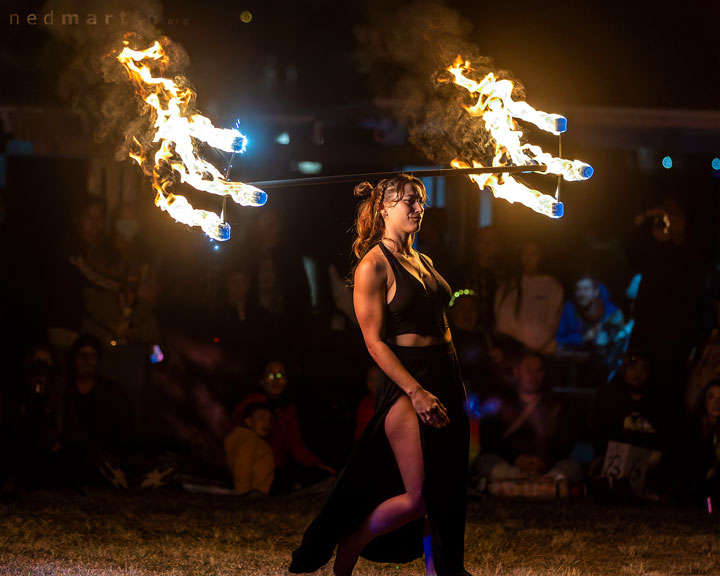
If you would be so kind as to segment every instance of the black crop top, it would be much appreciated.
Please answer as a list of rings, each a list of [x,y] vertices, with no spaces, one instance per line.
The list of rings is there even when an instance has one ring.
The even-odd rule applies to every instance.
[[[381,241],[379,245],[390,265],[395,278],[395,293],[387,308],[385,332],[386,337],[396,336],[401,334],[412,333],[431,336],[444,336],[448,326],[446,315],[446,310],[450,302],[452,293],[449,285],[434,269],[426,258],[420,254],[422,262],[436,280],[436,292],[427,291],[422,283],[407,270]]]

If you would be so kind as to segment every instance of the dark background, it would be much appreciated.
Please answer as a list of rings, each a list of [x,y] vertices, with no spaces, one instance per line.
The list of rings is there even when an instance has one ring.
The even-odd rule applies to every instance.
[[[248,152],[234,162],[233,179],[247,181],[300,176],[295,165],[304,159],[323,163],[322,175],[389,170],[433,164],[410,143],[397,111],[397,75],[409,72],[375,54],[371,58],[358,40],[359,31],[387,21],[387,13],[397,12],[392,34],[410,38],[419,32],[405,26],[403,15],[443,6],[465,20],[464,40],[524,83],[528,102],[537,109],[568,115],[569,129],[563,140],[564,157],[583,159],[596,169],[590,182],[564,184],[565,217],[557,222],[497,199],[492,202],[492,220],[501,228],[510,257],[523,237],[539,234],[550,248],[556,273],[566,282],[583,258],[581,248],[591,241],[611,242],[622,252],[635,212],[652,205],[667,191],[681,197],[687,205],[693,235],[714,248],[719,172],[711,169],[711,160],[720,154],[720,123],[717,119],[720,85],[716,79],[720,58],[716,31],[720,8],[717,2],[687,2],[671,7],[652,1],[590,2],[523,0],[514,3],[466,1],[440,3],[307,1],[285,2],[195,2],[165,1],[158,28],[182,46],[191,59],[184,72],[198,91],[198,106],[218,125],[231,126],[237,117],[250,140]],[[46,131],[63,151],[63,138],[80,132],[90,144],[81,153],[19,153],[9,144],[15,137],[6,126],[3,137],[7,167],[3,195],[6,207],[5,228],[25,278],[41,273],[37,258],[69,219],[73,197],[84,188],[89,158],[112,158],[117,142],[92,142],[93,122],[85,120],[69,131],[48,120]],[[58,84],[77,53],[43,25],[30,26],[22,20],[28,13],[45,14],[44,3],[33,1],[0,2],[0,106],[4,110],[31,108],[43,111],[72,110],[72,102],[59,96]],[[271,190],[268,206],[283,212],[297,250],[348,266],[354,205],[350,185]],[[467,251],[469,232],[478,222],[479,193],[462,178],[447,179],[448,241],[459,262]],[[153,206],[149,184],[138,179],[140,193],[147,191],[147,223],[153,234],[202,249],[208,243],[203,234],[172,223]],[[236,223],[230,243],[247,241],[244,229],[254,210],[232,207],[229,220]],[[119,13],[123,2],[66,3],[81,12]],[[545,192],[554,191],[554,180],[527,178]],[[532,137],[554,152],[556,140],[534,132]],[[278,133],[289,132],[292,141],[287,147],[274,142]],[[603,278],[617,292],[626,280]],[[671,154],[674,168],[662,169],[661,159]],[[11,13],[21,14],[21,25],[9,25]],[[243,10],[253,13],[250,23],[240,21]]]

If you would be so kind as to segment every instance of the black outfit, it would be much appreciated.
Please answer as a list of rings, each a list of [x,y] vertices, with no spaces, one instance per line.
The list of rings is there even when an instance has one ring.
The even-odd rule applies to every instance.
[[[81,393],[74,382],[70,381],[64,400],[63,415],[63,426],[61,442],[66,469],[71,478],[79,482],[101,480],[99,466],[111,454],[113,460],[126,458],[132,451],[135,435],[133,423],[134,419],[130,400],[121,385],[109,379],[98,377],[95,386],[86,394]]]
[[[644,349],[655,376],[653,389],[648,392],[662,401],[667,416],[677,420],[680,416],[679,408],[683,405],[684,385],[688,377],[687,366],[688,358],[699,333],[699,304],[702,293],[706,256],[702,247],[688,240],[678,246],[671,241],[661,242],[651,240],[645,251],[640,268],[642,275],[634,310],[635,326],[631,335],[630,347]]]
[[[605,453],[609,441],[622,442],[640,446],[653,450],[662,450],[664,443],[663,434],[665,429],[662,407],[647,393],[652,384],[637,392],[638,397],[633,399],[633,389],[622,381],[621,377],[617,377],[598,391],[594,404],[592,428],[594,448],[598,454]]]
[[[450,423],[441,430],[419,423],[425,475],[423,491],[432,537],[433,559],[438,576],[470,576],[463,566],[469,436],[465,391],[456,354],[452,342],[423,347],[390,346],[403,365],[424,389],[438,397],[447,410]],[[294,552],[290,572],[314,572],[329,561],[340,538],[352,532],[382,502],[406,491],[392,449],[385,433],[385,419],[391,407],[405,393],[386,377],[378,385],[375,398],[375,413],[358,442],[355,452],[341,474],[319,514],[306,531],[301,546]],[[396,292],[386,311],[386,337],[403,333],[444,334],[447,326],[445,311],[450,299],[451,289],[423,256],[423,262],[436,280],[438,290],[430,292],[398,262],[383,243],[379,244],[395,275]],[[361,555],[371,561],[399,563],[411,561],[423,555],[423,519],[419,519],[372,540]]]

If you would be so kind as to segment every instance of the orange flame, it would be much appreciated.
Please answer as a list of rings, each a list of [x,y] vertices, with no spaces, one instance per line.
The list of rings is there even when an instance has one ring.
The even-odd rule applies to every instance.
[[[169,59],[158,41],[146,50],[131,50],[128,41],[124,41],[125,48],[117,56],[118,61],[124,66],[139,98],[151,107],[155,131],[153,142],[160,144],[153,157],[153,164],[149,166],[147,154],[138,139],[133,137],[135,150],[128,153],[141,166],[147,175],[152,176],[156,196],[155,203],[176,220],[191,226],[199,226],[209,236],[217,240],[227,240],[229,236],[229,225],[219,216],[213,212],[195,209],[185,197],[173,194],[170,189],[175,183],[174,175],[198,190],[221,196],[229,196],[234,202],[246,206],[262,206],[267,200],[267,194],[254,186],[225,179],[216,167],[198,156],[195,149],[195,141],[202,141],[215,148],[234,153],[244,153],[247,141],[246,137],[236,129],[217,129],[207,117],[192,112],[191,105],[196,95],[190,88],[182,86],[172,79],[154,76],[146,62],[150,61],[162,73],[169,64]]]
[[[581,161],[553,157],[538,146],[527,143],[521,144],[522,132],[514,118],[530,122],[543,130],[558,135],[565,131],[567,122],[564,117],[535,110],[525,102],[512,100],[511,95],[514,86],[510,80],[497,80],[491,72],[479,82],[467,77],[466,73],[472,70],[470,62],[458,56],[453,65],[445,69],[453,76],[453,82],[478,98],[473,106],[463,106],[468,113],[483,120],[485,128],[492,137],[494,144],[493,166],[542,164],[548,167],[543,174],[555,174],[569,181],[586,180],[592,176],[593,170],[591,166]],[[495,196],[511,202],[520,202],[535,211],[551,217],[560,217],[562,213],[557,209],[558,203],[555,198],[528,187],[506,174],[496,175],[469,175],[480,188],[489,187]],[[456,159],[451,163],[453,167],[470,167],[466,162]],[[473,167],[483,167],[478,161],[472,159]]]

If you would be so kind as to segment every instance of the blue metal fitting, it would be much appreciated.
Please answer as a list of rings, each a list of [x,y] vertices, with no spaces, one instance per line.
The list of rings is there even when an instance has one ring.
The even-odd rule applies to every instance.
[[[217,241],[226,241],[230,239],[231,233],[231,228],[230,224],[224,222],[217,226]]]
[[[563,133],[567,131],[567,120],[565,117],[561,116],[557,116],[555,119],[555,132],[559,133]]]
[[[580,171],[581,176],[585,179],[589,179],[594,173],[594,169],[589,165],[585,165]]]
[[[245,137],[237,137],[233,139],[232,148],[234,153],[241,153],[245,151],[246,141]]]

